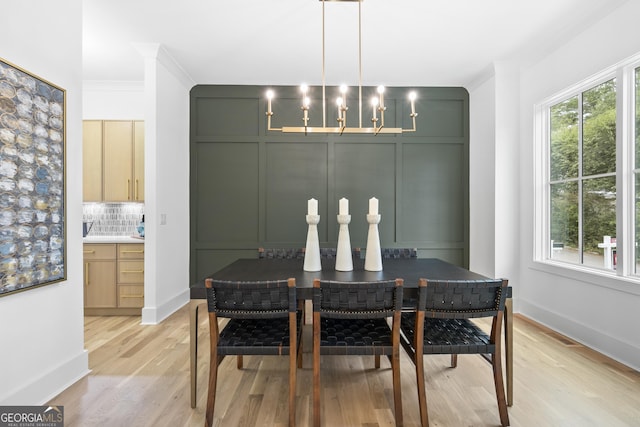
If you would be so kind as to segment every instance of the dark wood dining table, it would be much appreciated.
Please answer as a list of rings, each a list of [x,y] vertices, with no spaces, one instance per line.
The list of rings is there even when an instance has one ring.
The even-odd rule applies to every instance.
[[[335,270],[335,259],[322,259],[322,270],[317,272],[308,272],[303,270],[303,259],[252,259],[239,259],[208,276],[215,279],[237,281],[270,280],[295,278],[297,295],[301,299],[310,300],[312,296],[314,279],[345,281],[364,281],[389,280],[400,278],[404,279],[404,290],[405,306],[410,307],[416,299],[419,278],[435,280],[464,280],[487,279],[487,277],[439,259],[431,258],[383,259],[383,270],[375,272],[364,270],[364,260],[354,260],[353,271],[344,272]],[[196,406],[197,383],[198,312],[201,305],[206,302],[205,278],[190,286],[190,353],[191,387],[191,407]],[[511,288],[509,286],[505,307],[504,329],[505,343],[507,403],[512,407],[513,399],[513,334]]]

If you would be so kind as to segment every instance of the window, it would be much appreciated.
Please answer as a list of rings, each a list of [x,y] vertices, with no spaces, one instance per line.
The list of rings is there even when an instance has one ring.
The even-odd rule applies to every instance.
[[[616,237],[616,94],[615,79],[611,79],[550,107],[550,189],[550,233],[553,249],[551,254],[554,259],[595,267],[604,267],[604,250],[598,246],[605,241],[605,236]]]
[[[538,176],[545,183],[537,195],[537,209],[540,214],[537,259],[580,269],[605,271],[626,276],[640,276],[640,54],[633,59],[611,68],[581,84],[568,89],[539,106],[538,113],[541,146]],[[632,262],[624,262],[624,253]]]

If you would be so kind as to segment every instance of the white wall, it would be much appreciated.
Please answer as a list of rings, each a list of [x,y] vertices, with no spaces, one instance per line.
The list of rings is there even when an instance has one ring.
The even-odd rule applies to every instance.
[[[535,64],[523,70],[520,77],[520,184],[521,226],[520,230],[521,270],[519,287],[518,308],[520,312],[636,369],[640,369],[640,334],[637,329],[640,324],[640,284],[632,283],[603,275],[582,274],[563,268],[555,268],[533,262],[534,234],[534,147],[533,109],[535,104],[557,92],[586,78],[640,51],[640,27],[636,21],[640,13],[640,2],[629,1]]]
[[[83,84],[83,120],[144,120],[145,107],[144,98],[144,82],[94,81],[85,81]]]
[[[189,301],[189,101],[189,91],[194,84],[159,44],[140,44],[138,48],[145,58],[145,223],[145,306],[142,312],[142,322],[152,324],[158,323]]]
[[[495,163],[494,167],[495,181],[495,277],[507,278],[514,291],[514,300],[518,294],[519,257],[521,242],[519,234],[520,216],[519,196],[521,192],[519,186],[519,71],[515,64],[508,61],[496,61],[495,66],[495,78],[496,100],[495,116],[496,120],[495,139]]]
[[[0,55],[6,60],[38,76],[66,89],[66,205],[67,281],[30,290],[0,298],[0,405],[38,405],[44,403],[77,380],[88,373],[88,354],[84,349],[82,239],[80,224],[82,220],[82,182],[76,178],[82,176],[82,154],[81,131],[82,97],[81,93],[82,67],[81,60],[82,0],[69,0],[64,2],[37,1],[3,2],[3,22],[0,26]],[[55,31],[33,31],[39,28]],[[9,19],[9,17],[22,17],[26,19]]]
[[[470,206],[470,253],[469,266],[471,270],[490,277],[495,277],[495,140],[495,77],[492,76],[476,87],[469,90],[470,102],[470,146],[469,150],[470,162],[469,170]]]

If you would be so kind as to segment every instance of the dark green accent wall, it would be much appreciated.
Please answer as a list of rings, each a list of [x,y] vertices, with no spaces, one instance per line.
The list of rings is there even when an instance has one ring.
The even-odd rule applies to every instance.
[[[394,135],[353,135],[285,134],[266,130],[266,86],[236,86],[198,85],[191,90],[190,113],[190,205],[191,216],[190,239],[190,277],[194,282],[238,258],[256,257],[258,247],[304,247],[307,227],[305,220],[308,198],[318,198],[321,219],[318,228],[321,247],[336,247],[338,228],[336,219],[339,198],[349,198],[351,246],[366,250],[368,198],[379,198],[381,219],[379,230],[382,247],[417,247],[419,257],[437,257],[464,267],[468,267],[469,249],[469,94],[464,88],[388,88],[385,94],[385,127],[411,128],[408,92],[416,89],[417,132]],[[300,126],[302,122],[300,93],[298,87],[278,86],[274,90],[272,127]],[[314,86],[311,90],[310,126],[322,126],[322,89]],[[335,126],[337,114],[334,100],[337,88],[327,87],[327,126]],[[369,100],[375,93],[375,87],[364,87],[362,125],[369,127],[372,113]],[[348,126],[358,126],[357,88],[352,88],[353,96],[348,98]]]

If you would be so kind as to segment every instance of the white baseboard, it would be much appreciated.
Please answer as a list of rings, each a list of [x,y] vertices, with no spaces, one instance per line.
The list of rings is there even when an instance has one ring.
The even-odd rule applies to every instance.
[[[141,324],[146,325],[154,325],[159,323],[189,302],[190,296],[190,290],[186,289],[159,307],[149,307],[145,306],[142,310],[142,319]]]
[[[640,372],[640,349],[634,345],[623,341],[556,313],[549,311],[542,307],[519,299],[518,312],[525,316],[558,332],[584,345],[617,361]]]
[[[9,392],[0,398],[0,406],[31,405],[43,405],[50,401],[56,396],[89,373],[88,354],[87,349],[60,365],[55,367],[39,377],[32,380],[18,389]],[[65,402],[53,402],[57,404],[64,406]]]

